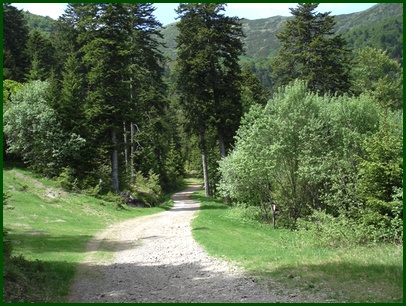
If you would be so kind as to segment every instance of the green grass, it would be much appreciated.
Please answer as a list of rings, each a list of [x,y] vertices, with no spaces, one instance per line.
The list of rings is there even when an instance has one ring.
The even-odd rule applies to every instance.
[[[239,214],[219,201],[205,198],[201,190],[191,197],[200,201],[202,205],[197,217],[192,222],[193,234],[195,238],[208,252],[214,256],[232,261],[260,278],[271,278],[284,286],[287,294],[296,288],[313,292],[329,292],[328,300],[339,302],[403,302],[403,251],[402,246],[385,244],[368,247],[361,246],[344,248],[323,248],[314,246],[304,234],[280,229],[273,230],[269,225],[252,224],[233,217]]]
[[[7,205],[3,206],[3,226],[8,232],[7,239],[11,242],[13,249],[12,255],[17,257],[21,255],[31,263],[41,261],[40,268],[43,272],[41,281],[42,287],[34,288],[40,293],[25,292],[33,289],[19,285],[11,291],[16,292],[20,290],[22,294],[15,298],[27,302],[54,302],[63,301],[68,293],[69,286],[75,274],[76,265],[85,259],[85,246],[92,238],[94,234],[104,229],[110,224],[145,215],[161,212],[172,207],[173,203],[168,194],[162,206],[150,208],[135,208],[117,209],[117,204],[81,194],[70,194],[58,189],[56,181],[38,177],[23,169],[10,167],[3,170],[3,192],[8,194]],[[101,255],[105,258],[111,256],[112,247],[103,243]],[[16,265],[24,265],[21,269],[26,270],[25,261],[19,261]],[[26,276],[20,275],[17,270],[9,275],[16,275],[21,278]],[[45,288],[43,295],[39,292]]]

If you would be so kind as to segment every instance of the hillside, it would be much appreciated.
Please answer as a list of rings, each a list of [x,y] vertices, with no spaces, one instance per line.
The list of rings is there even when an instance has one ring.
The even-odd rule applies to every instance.
[[[244,40],[246,53],[246,57],[251,59],[258,58],[271,57],[276,54],[280,46],[276,35],[282,28],[285,22],[293,17],[274,16],[274,17],[253,20],[243,19],[241,21],[244,32],[246,36]],[[354,31],[359,27],[371,27],[390,19],[392,21],[395,17],[401,24],[401,29],[396,32],[396,39],[391,40],[398,44],[400,40],[403,44],[403,3],[382,3],[374,6],[367,10],[361,12],[336,16],[336,33],[344,35],[350,31]],[[165,27],[162,31],[164,38],[164,42],[167,48],[163,50],[164,54],[172,59],[175,58],[176,47],[175,38],[178,32],[174,23]],[[371,39],[371,36],[365,38],[363,44],[374,46],[375,39]],[[354,50],[361,45],[349,42],[349,47]]]
[[[49,37],[51,32],[55,30],[56,30],[56,20],[53,19],[48,16],[44,17],[39,15],[33,14],[27,11],[23,11],[24,16],[26,21],[27,21],[27,25],[30,31],[30,32],[37,29],[41,31],[43,33],[48,37]]]
[[[356,49],[368,46],[385,49],[389,49],[389,55],[400,60],[403,56],[402,50],[403,46],[403,3],[380,3],[364,11],[350,14],[337,15],[335,18],[337,23],[335,29],[337,34],[342,34],[347,41],[350,49]],[[286,21],[293,17],[277,16],[267,18],[251,20],[247,19],[241,19],[243,30],[246,36],[244,39],[246,58],[251,59],[273,57],[277,52],[280,47],[276,34],[281,30]],[[56,28],[56,21],[50,18],[24,12],[30,32],[35,29],[39,29],[48,35]],[[173,60],[176,58],[176,44],[175,39],[178,33],[175,22],[163,28],[162,31],[166,48],[162,48],[163,54]],[[366,29],[369,34],[364,34]]]

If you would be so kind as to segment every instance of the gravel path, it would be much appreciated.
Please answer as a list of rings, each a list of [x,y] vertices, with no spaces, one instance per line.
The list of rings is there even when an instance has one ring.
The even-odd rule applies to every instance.
[[[267,281],[268,285],[264,282],[259,282],[253,277],[247,275],[239,269],[226,262],[209,256],[193,239],[190,223],[199,207],[199,203],[190,200],[187,196],[200,188],[195,186],[173,195],[174,207],[168,211],[115,224],[97,235],[87,246],[88,255],[85,262],[79,266],[77,275],[72,286],[68,302],[323,302],[322,298],[300,293],[290,294],[284,294],[283,289],[274,283]],[[110,255],[101,257],[100,250]],[[272,292],[267,289],[271,283],[274,289]]]

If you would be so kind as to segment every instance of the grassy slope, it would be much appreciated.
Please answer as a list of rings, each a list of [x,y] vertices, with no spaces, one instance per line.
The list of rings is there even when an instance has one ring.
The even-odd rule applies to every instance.
[[[329,297],[332,301],[343,302],[403,302],[403,250],[401,246],[389,245],[379,245],[372,247],[365,247],[361,246],[342,249],[328,249],[316,247],[302,235],[290,231],[280,230],[273,230],[268,226],[245,224],[236,218],[236,212],[217,201],[204,198],[203,194],[199,192],[193,196],[202,203],[202,209],[192,223],[194,237],[212,255],[230,260],[247,269],[252,273],[260,277],[270,277],[286,285],[287,290],[298,288],[303,290],[331,292]]]
[[[36,296],[35,301],[62,301],[68,292],[69,285],[75,273],[75,266],[85,258],[85,247],[95,233],[105,228],[110,224],[139,216],[161,212],[173,205],[169,200],[159,207],[153,208],[131,208],[123,210],[117,210],[115,204],[84,195],[68,194],[57,188],[56,183],[53,181],[33,176],[30,172],[20,169],[3,169],[3,192],[11,195],[3,209],[3,225],[9,233],[7,237],[12,241],[13,255],[17,256],[22,255],[30,261],[40,260],[44,263],[42,269],[46,271],[45,275],[51,275],[48,280],[44,280],[44,287],[51,287],[45,296]]]

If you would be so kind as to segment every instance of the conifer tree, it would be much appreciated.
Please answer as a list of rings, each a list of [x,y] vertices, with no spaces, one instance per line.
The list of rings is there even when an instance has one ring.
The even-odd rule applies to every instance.
[[[29,62],[26,50],[26,44],[28,37],[29,30],[26,24],[22,10],[20,10],[8,3],[4,3],[3,6],[3,78],[7,79],[11,79],[19,82],[23,81],[25,75],[29,68]]]
[[[111,157],[111,187],[117,191],[120,186],[120,173],[119,160],[123,147],[124,139],[121,139],[123,127],[123,122],[131,121],[142,112],[142,108],[154,106],[138,105],[140,101],[158,101],[157,95],[150,93],[158,91],[158,86],[162,84],[160,80],[161,73],[160,66],[161,57],[158,49],[157,36],[157,29],[160,25],[152,14],[154,9],[150,4],[128,3],[90,3],[82,4],[74,3],[69,5],[67,10],[61,20],[64,24],[74,29],[76,33],[70,33],[77,38],[76,44],[79,48],[78,53],[85,72],[85,97],[84,112],[86,119],[86,125],[92,129],[92,135],[89,143],[99,148],[99,155],[107,151]],[[160,103],[155,102],[155,107]],[[100,156],[101,160],[106,157]]]
[[[43,81],[46,79],[46,75],[45,71],[43,67],[41,67],[41,64],[38,58],[38,54],[36,52],[32,57],[31,66],[29,71],[26,75],[25,77],[27,81],[34,81],[38,80]]]
[[[38,76],[40,80],[44,80],[48,78],[51,70],[53,69],[55,62],[54,56],[55,50],[50,40],[44,37],[38,29],[30,33],[27,43],[27,47],[26,51],[31,62],[31,69],[35,68],[36,70],[40,72]]]
[[[294,18],[287,21],[285,27],[277,36],[281,43],[281,48],[273,64],[273,76],[276,80],[276,86],[286,85],[291,81],[295,79],[300,79],[307,82],[310,90],[321,94],[329,93],[327,92],[342,94],[348,92],[351,86],[349,73],[350,69],[350,52],[346,48],[346,41],[339,35],[334,35],[334,30],[335,22],[334,17],[329,15],[332,12],[320,13],[315,11],[319,3],[299,3],[297,8],[291,8],[290,10]]]
[[[231,145],[233,136],[238,126],[242,114],[241,95],[241,72],[238,63],[238,56],[242,54],[242,29],[237,18],[226,17],[220,12],[224,10],[224,4],[206,3],[192,3],[188,4],[180,4],[176,11],[180,19],[177,24],[179,34],[176,40],[178,45],[178,60],[176,69],[177,81],[177,86],[180,96],[180,101],[188,121],[189,129],[199,135],[206,195],[210,195],[208,180],[208,170],[206,133],[209,128],[214,126],[217,133],[221,156],[225,156],[227,148]]]

